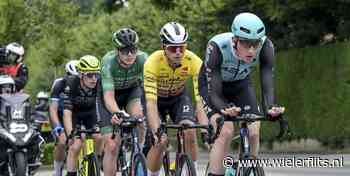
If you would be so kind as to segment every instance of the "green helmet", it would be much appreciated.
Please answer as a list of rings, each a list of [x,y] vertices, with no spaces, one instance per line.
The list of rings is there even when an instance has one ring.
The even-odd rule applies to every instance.
[[[115,46],[115,47],[119,48],[130,47],[136,47],[136,46],[138,42],[138,37],[137,33],[133,30],[129,28],[123,28],[113,33],[112,40]]]
[[[231,28],[232,33],[236,36],[239,37],[247,39],[254,40],[260,39],[265,36],[265,28],[264,24],[260,18],[254,14],[250,13],[239,13],[234,19]]]
[[[78,64],[76,66],[80,73],[93,72],[99,72],[100,70],[100,63],[98,59],[94,56],[90,55],[86,55],[82,57],[79,60]]]

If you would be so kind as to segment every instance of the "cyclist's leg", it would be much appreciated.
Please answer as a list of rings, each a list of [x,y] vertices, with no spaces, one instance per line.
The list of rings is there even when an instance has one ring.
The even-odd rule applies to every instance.
[[[143,118],[144,116],[142,107],[141,102],[142,91],[140,87],[136,87],[134,88],[133,88],[129,95],[126,108],[126,111],[132,115],[140,118]],[[139,142],[141,149],[143,148],[145,139],[145,133],[146,129],[145,128],[145,124],[141,124],[139,125],[138,126],[139,138]]]
[[[55,140],[54,155],[54,176],[62,176],[62,170],[64,165],[64,161],[66,156],[65,151],[66,153],[66,137],[65,132],[62,132],[59,136],[55,136]],[[62,124],[64,128],[64,124],[63,121],[62,116],[59,116],[60,125],[61,124]]]
[[[224,169],[222,162],[225,156],[226,157],[229,153],[231,148],[230,147],[234,132],[234,126],[232,122],[225,122],[222,128],[218,137],[214,142],[211,149],[209,156],[209,175],[223,175],[225,170]],[[210,103],[207,90],[202,90],[201,97],[202,95],[204,102],[206,112],[207,110],[207,115],[211,124],[213,125],[215,130],[217,129],[216,118],[220,117],[220,113],[214,109],[212,104]],[[223,86],[223,88],[226,88],[230,90],[229,92],[236,92],[236,87],[232,85],[228,86]],[[233,95],[226,95],[228,94],[223,92],[225,99]]]
[[[233,136],[234,128],[233,123],[229,122],[225,122],[222,128],[218,137],[215,141],[213,145],[209,155],[209,159],[210,165],[209,170],[211,174],[222,175],[224,174],[224,169],[222,164],[223,158],[229,154],[230,150],[230,146]],[[213,114],[210,114],[210,122],[214,127],[215,131],[217,128],[216,119],[221,115],[217,113]]]
[[[172,110],[172,115],[171,113],[172,120],[176,123],[182,123],[193,124],[197,123],[197,122],[194,116],[194,109],[189,95],[184,92],[179,98],[178,96],[178,100]],[[196,168],[197,166],[198,152],[198,148],[196,134],[196,129],[189,129],[184,131],[185,135],[184,137],[186,142],[185,143],[185,149],[191,157],[195,165]]]
[[[252,86],[251,80],[248,78],[241,82],[242,87],[240,93],[236,98],[236,99],[235,103],[243,109],[247,109],[249,106],[249,110],[246,110],[246,112],[251,113],[257,114],[261,114],[257,101],[254,89]],[[260,122],[253,122],[255,123],[251,123],[248,125],[249,131],[249,140],[251,148],[251,152],[252,156],[257,157],[259,149],[259,138]]]
[[[148,153],[147,158],[147,163],[148,175],[155,176],[159,175],[160,170],[162,162],[163,155],[165,150],[166,150],[168,141],[167,138],[162,138],[158,144],[152,145],[152,146]],[[163,99],[158,97],[158,101],[157,103],[158,107],[158,111],[160,115],[161,119],[162,117],[166,117],[166,112],[168,109],[172,104],[167,100],[162,101],[162,100]],[[162,121],[165,121],[165,119],[162,119]]]
[[[82,144],[82,142],[80,138],[74,137],[70,140],[73,140],[73,143],[69,145],[68,153],[67,158],[67,169],[68,175],[73,175],[73,173],[76,173],[77,169],[77,161]],[[81,118],[80,119],[80,114],[77,112],[72,112],[72,128],[74,129],[76,125],[77,124],[78,124]]]

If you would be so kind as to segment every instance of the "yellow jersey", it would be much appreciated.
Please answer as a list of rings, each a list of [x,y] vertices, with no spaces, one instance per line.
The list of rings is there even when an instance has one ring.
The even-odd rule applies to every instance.
[[[186,50],[183,57],[181,61],[181,66],[175,69],[174,69],[169,66],[167,58],[163,50],[158,50],[149,56],[146,60],[144,66],[144,86],[146,99],[157,100],[157,96],[162,97],[176,96],[180,94],[184,91],[185,85],[188,78],[192,77],[195,101],[197,102],[200,100],[198,88],[198,77],[200,69],[202,64],[202,60],[196,55],[192,51]]]

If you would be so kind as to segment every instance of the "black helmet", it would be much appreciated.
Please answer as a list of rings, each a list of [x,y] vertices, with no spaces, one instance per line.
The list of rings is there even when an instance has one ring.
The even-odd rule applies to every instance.
[[[117,48],[132,47],[136,47],[136,45],[138,42],[138,37],[137,33],[133,30],[129,28],[123,28],[113,33],[112,40],[115,45]]]

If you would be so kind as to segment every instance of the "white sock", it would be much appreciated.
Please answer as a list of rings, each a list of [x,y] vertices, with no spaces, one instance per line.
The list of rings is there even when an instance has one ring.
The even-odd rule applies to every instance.
[[[160,171],[159,170],[155,172],[153,172],[148,169],[147,170],[147,175],[150,176],[159,176]]]
[[[62,170],[64,163],[63,161],[54,161],[54,172],[55,176],[62,176]]]
[[[198,165],[197,161],[193,161],[194,167],[197,172]]]

